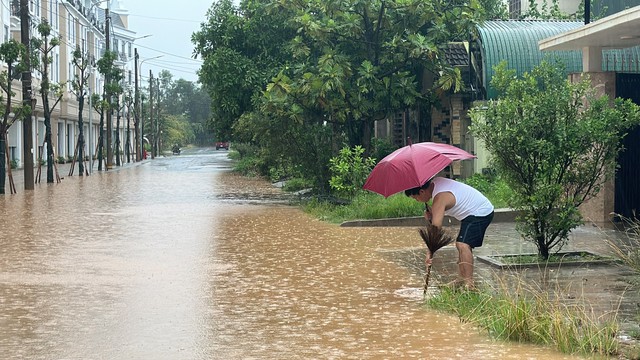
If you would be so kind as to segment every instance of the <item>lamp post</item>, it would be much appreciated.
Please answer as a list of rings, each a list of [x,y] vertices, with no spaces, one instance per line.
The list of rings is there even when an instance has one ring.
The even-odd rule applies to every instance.
[[[139,122],[139,160],[142,160],[143,155],[144,151],[143,132],[144,127],[143,124],[143,117],[142,110],[140,105],[139,82],[139,75],[142,68],[142,64],[147,61],[156,59],[162,57],[163,55],[153,57],[144,59],[138,64],[138,55],[137,48],[135,48],[135,78],[134,87],[135,85],[134,94],[134,100],[135,104],[134,104],[137,121]]]

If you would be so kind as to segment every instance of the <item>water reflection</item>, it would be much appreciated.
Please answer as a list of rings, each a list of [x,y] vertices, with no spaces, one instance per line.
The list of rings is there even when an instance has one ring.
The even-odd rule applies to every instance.
[[[185,153],[181,156],[163,159],[119,171],[95,174],[87,178],[70,177],[57,185],[39,185],[35,191],[0,198],[0,216],[4,218],[0,233],[0,350],[5,358],[52,359],[447,359],[459,358],[508,359],[572,359],[539,347],[493,342],[453,317],[425,311],[415,293],[422,279],[383,254],[389,250],[421,246],[421,241],[413,229],[368,229],[342,228],[315,220],[294,208],[283,205],[278,191],[260,180],[242,178],[226,172],[227,161],[223,153]]]

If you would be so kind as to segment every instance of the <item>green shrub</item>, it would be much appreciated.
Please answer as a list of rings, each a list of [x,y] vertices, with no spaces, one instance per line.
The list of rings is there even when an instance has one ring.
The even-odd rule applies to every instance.
[[[363,146],[356,146],[352,149],[346,147],[342,148],[337,156],[330,159],[330,166],[331,178],[329,182],[330,186],[339,196],[343,196],[347,198],[352,198],[356,193],[361,192],[366,179],[375,165],[374,158],[363,158],[364,150]]]
[[[509,207],[509,203],[513,195],[513,192],[509,186],[501,177],[489,172],[486,174],[475,174],[468,178],[461,181],[473,187],[485,195],[491,201],[495,208],[502,208]]]
[[[17,169],[19,165],[19,164],[18,160],[15,159],[10,161],[10,165],[11,169]]]
[[[397,149],[398,147],[393,144],[387,139],[373,138],[371,141],[372,150],[371,153],[371,157],[378,161],[379,161]]]
[[[61,164],[65,164],[66,162],[66,158],[63,156],[58,156],[57,159],[57,163]]]

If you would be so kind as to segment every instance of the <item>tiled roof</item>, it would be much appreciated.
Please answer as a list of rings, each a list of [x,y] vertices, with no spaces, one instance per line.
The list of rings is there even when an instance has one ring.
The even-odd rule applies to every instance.
[[[444,51],[445,59],[447,63],[453,66],[469,66],[469,54],[465,43],[450,43],[446,45]]]

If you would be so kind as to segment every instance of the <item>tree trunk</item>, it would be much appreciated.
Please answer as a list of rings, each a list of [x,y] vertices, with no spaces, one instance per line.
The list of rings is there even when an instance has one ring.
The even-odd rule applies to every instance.
[[[103,154],[104,140],[104,111],[103,109],[100,113],[99,129],[98,146],[97,159],[98,157],[98,171],[102,171]]]
[[[7,130],[4,125],[0,127],[0,194],[5,195],[6,171],[6,141],[7,135],[6,137]]]
[[[84,143],[83,120],[84,98],[84,94],[78,97],[78,125],[79,129],[77,158],[76,161],[78,161],[78,175],[83,177],[84,173],[84,149],[85,143]]]
[[[119,134],[120,126],[121,115],[120,108],[120,104],[119,95],[116,101],[117,116],[116,123],[115,145],[116,166],[121,166],[121,162],[120,157],[121,156],[120,149],[120,138]]]
[[[54,183],[54,154],[52,142],[51,115],[49,111],[45,111],[45,122],[44,120],[45,128],[45,141],[47,145],[47,183]],[[45,105],[49,105],[45,101]]]

